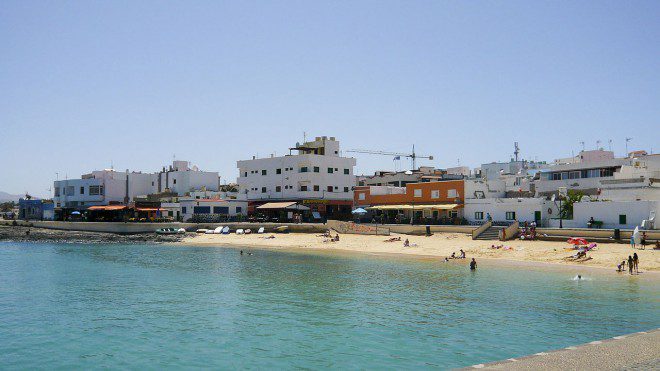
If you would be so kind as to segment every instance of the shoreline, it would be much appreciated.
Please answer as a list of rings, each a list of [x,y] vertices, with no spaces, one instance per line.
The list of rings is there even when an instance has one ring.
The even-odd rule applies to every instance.
[[[660,277],[660,250],[633,250],[625,244],[599,244],[599,248],[589,253],[594,258],[583,263],[566,261],[561,257],[573,254],[575,250],[564,249],[569,245],[564,242],[548,241],[508,241],[504,243],[511,250],[491,249],[490,245],[504,242],[494,241],[472,240],[469,236],[453,234],[437,234],[431,237],[399,235],[404,240],[409,237],[410,243],[418,245],[404,248],[402,242],[383,242],[388,238],[381,236],[349,235],[340,235],[340,242],[323,242],[323,238],[314,235],[292,234],[276,234],[274,239],[264,239],[271,234],[259,235],[204,235],[188,236],[181,241],[169,244],[178,246],[223,247],[307,253],[352,254],[398,258],[441,261],[461,248],[466,252],[466,259],[449,259],[450,263],[468,264],[472,257],[487,264],[497,264],[520,267],[581,271],[588,271],[633,277]],[[640,274],[630,275],[626,272],[616,272],[616,263],[636,251],[640,257]]]

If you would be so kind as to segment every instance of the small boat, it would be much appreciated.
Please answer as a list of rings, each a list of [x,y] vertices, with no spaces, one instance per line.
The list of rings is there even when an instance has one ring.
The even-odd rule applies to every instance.
[[[219,226],[214,229],[214,234],[221,234],[224,227],[223,226]]]
[[[178,234],[185,234],[186,232],[187,231],[183,228],[179,228],[177,231]]]
[[[178,230],[174,228],[160,228],[155,231],[156,234],[164,235],[177,234],[178,232]]]
[[[229,226],[225,226],[222,230],[222,234],[229,234],[230,232],[230,230]]]
[[[206,230],[205,234],[214,234],[214,231],[209,229],[210,230]]]
[[[277,227],[274,229],[276,233],[288,233],[289,231],[289,230],[288,226],[279,226],[281,227]]]
[[[251,234],[252,233],[251,229],[245,229],[245,234]]]
[[[196,233],[205,233],[209,230],[207,229],[198,229],[197,228]]]
[[[259,234],[263,234],[265,230],[265,229],[264,227],[260,227],[257,232]]]
[[[244,234],[244,230],[242,229],[237,229],[236,232],[237,235],[241,235]]]

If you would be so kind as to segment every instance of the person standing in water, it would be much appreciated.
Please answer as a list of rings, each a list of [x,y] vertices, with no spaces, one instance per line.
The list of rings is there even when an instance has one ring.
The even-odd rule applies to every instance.
[[[640,273],[638,271],[638,265],[639,259],[637,253],[634,253],[633,256],[633,261],[634,269],[636,273]]]
[[[629,256],[628,259],[628,264],[629,274],[633,275],[634,262],[632,256]]]
[[[476,262],[475,258],[472,258],[471,262],[470,263],[470,270],[476,270],[477,266],[477,262]]]

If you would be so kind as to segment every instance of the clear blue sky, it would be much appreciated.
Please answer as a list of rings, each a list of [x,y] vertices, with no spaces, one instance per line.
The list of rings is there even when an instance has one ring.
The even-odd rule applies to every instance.
[[[509,160],[514,141],[519,141],[525,159],[552,160],[579,151],[582,139],[593,149],[600,138],[606,148],[610,138],[617,154],[624,154],[624,137],[632,136],[631,149],[660,149],[660,1],[326,1],[180,1],[3,1],[0,7],[0,156],[4,165],[0,177],[0,190],[12,193],[30,192],[43,196],[57,173],[71,177],[114,164],[116,169],[155,171],[175,157],[192,161],[203,169],[219,171],[225,180],[236,180],[236,160],[272,153],[282,154],[304,134],[337,136],[344,148],[405,151],[414,143],[419,152],[435,155],[434,162],[421,162],[445,168],[460,163],[474,168],[483,162]],[[357,172],[393,168],[391,157],[360,155]]]

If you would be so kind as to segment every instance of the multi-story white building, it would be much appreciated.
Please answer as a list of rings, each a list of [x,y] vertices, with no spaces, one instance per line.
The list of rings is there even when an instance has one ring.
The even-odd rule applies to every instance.
[[[168,168],[163,167],[162,171],[158,173],[155,181],[152,187],[156,187],[154,193],[169,190],[181,196],[192,191],[199,190],[219,191],[220,178],[217,172],[212,172],[200,171],[195,165],[191,168],[188,161],[174,161],[172,165]]]
[[[299,153],[276,157],[256,158],[236,162],[239,172],[237,182],[241,193],[245,194],[250,202],[250,210],[270,201],[293,201],[303,204],[320,213],[329,217],[350,216],[355,183],[354,170],[356,163],[355,158],[341,157],[339,142],[333,137],[316,137],[314,141],[306,142],[301,144],[297,143],[291,150]]]
[[[72,211],[77,210],[84,210],[91,206],[114,204],[127,204],[133,201],[135,197],[158,193],[168,190],[181,195],[200,189],[217,191],[219,187],[219,177],[217,172],[209,172],[199,171],[196,167],[190,168],[187,161],[175,161],[172,166],[158,173],[126,172],[118,172],[111,168],[82,175],[79,179],[58,180],[54,182],[54,198],[55,208]]]
[[[117,172],[111,168],[82,175],[80,179],[59,180],[54,182],[54,198],[55,208],[79,210],[83,210],[90,206],[103,205],[114,203],[127,204],[136,196],[151,193],[155,175],[135,172]]]

